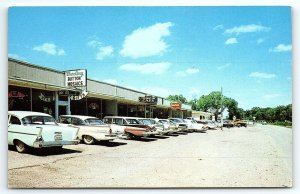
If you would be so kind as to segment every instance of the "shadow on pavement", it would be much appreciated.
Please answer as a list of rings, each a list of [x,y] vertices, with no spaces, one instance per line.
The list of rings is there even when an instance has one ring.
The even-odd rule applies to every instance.
[[[178,134],[173,133],[171,134],[165,135],[167,136],[171,136],[176,137],[180,135]]]
[[[187,135],[189,133],[185,132],[176,132],[176,134],[181,135]]]
[[[164,135],[162,136],[161,134],[160,136],[156,136],[152,138],[163,139],[164,139],[171,138]]]
[[[82,151],[75,150],[66,148],[54,147],[50,147],[52,148],[43,148],[39,149],[35,148],[29,148],[27,152],[27,154],[33,155],[36,156],[44,156],[59,155],[68,154],[77,153],[81,153]],[[15,149],[14,151],[16,151]]]
[[[143,137],[139,138],[134,138],[129,140],[131,140],[143,142],[149,142],[158,140],[155,138],[150,138]]]
[[[125,145],[128,143],[120,142],[110,142],[104,141],[100,141],[98,142],[94,145],[99,145],[109,147],[115,147]]]

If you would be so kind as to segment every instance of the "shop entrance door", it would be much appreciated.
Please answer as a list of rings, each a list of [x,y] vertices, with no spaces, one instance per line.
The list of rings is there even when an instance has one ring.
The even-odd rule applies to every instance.
[[[59,115],[66,115],[67,113],[67,106],[59,106]]]

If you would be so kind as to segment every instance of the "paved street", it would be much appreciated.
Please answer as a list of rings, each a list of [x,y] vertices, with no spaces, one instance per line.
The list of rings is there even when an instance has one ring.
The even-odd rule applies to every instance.
[[[8,150],[8,183],[10,188],[39,188],[52,187],[57,188],[72,187],[76,188],[93,187],[288,187],[292,186],[292,129],[282,127],[258,125],[254,127],[245,127],[220,130],[210,130],[205,133],[192,133],[137,140],[119,140],[111,144],[65,146],[63,150],[34,151],[29,154],[19,154],[13,148]]]

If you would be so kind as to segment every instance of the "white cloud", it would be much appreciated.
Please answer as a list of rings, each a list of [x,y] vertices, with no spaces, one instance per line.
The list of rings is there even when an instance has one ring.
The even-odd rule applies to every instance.
[[[180,77],[184,77],[191,74],[195,74],[199,72],[200,70],[197,68],[196,68],[192,67],[194,68],[189,68],[183,71],[179,71],[175,73],[175,76]]]
[[[271,30],[271,28],[269,27],[261,26],[263,25],[249,24],[251,25],[246,25],[236,26],[232,28],[228,29],[225,30],[225,33],[228,34],[237,34],[237,35],[241,33],[245,33],[258,32],[267,32]]]
[[[257,39],[257,44],[262,44],[260,43],[264,42],[265,39],[261,38]]]
[[[213,30],[220,30],[224,28],[225,27],[221,24],[222,25],[218,25],[213,28]]]
[[[10,58],[21,60],[24,60],[25,58],[18,56],[20,55],[14,54],[9,53],[8,56]]]
[[[99,41],[97,37],[93,37],[93,40],[89,40],[91,41],[87,42],[87,46],[91,47],[92,48],[97,49],[96,58],[98,60],[102,60],[106,57],[112,56],[113,52],[114,52],[114,48],[110,45],[106,46],[105,47],[103,43]]]
[[[149,87],[144,87],[139,91],[142,91],[148,94],[153,95],[159,96],[161,97],[165,97],[165,98],[169,96],[169,95],[173,95],[178,94],[178,92],[171,90],[167,88],[160,87],[154,86],[147,86]]]
[[[102,60],[106,57],[111,56],[114,50],[112,46],[106,46],[104,47],[100,47],[97,54],[96,55],[96,59],[98,60]]]
[[[235,44],[238,43],[237,39],[235,38],[230,38],[226,40],[225,43],[227,45],[231,44]]]
[[[277,98],[283,96],[280,94],[267,94],[262,96],[263,98],[268,100],[271,99]]]
[[[135,30],[129,35],[126,36],[124,41],[122,50],[120,52],[121,55],[125,57],[137,58],[144,57],[159,55],[163,54],[166,50],[169,47],[163,39],[163,37],[166,37],[170,35],[170,31],[169,28],[174,25],[170,22],[165,22],[167,23],[157,23],[151,26],[143,28],[139,28]]]
[[[168,70],[171,65],[170,63],[166,62],[163,62],[159,63],[155,63],[137,64],[134,63],[124,64],[119,67],[120,70],[135,72],[143,74],[154,74],[158,75],[163,73]]]
[[[232,65],[230,63],[226,63],[228,64],[222,65],[217,67],[218,70],[221,70],[226,68]]]
[[[257,78],[261,78],[266,79],[274,78],[277,76],[274,74],[270,74],[258,72],[251,72],[253,73],[249,74],[249,77]]]
[[[65,55],[65,51],[62,49],[57,47],[55,44],[51,43],[45,43],[39,46],[35,46],[33,49],[33,50],[41,52],[44,52],[51,55],[56,55],[60,56],[61,55]]]
[[[118,84],[118,81],[114,79],[107,79],[102,81],[105,82],[116,85]]]
[[[87,41],[87,46],[94,48],[97,48],[101,46],[102,44],[100,41],[96,40],[92,40],[88,42]]]
[[[280,44],[275,47],[276,48],[269,49],[269,52],[288,52],[292,50],[292,45],[290,45]]]

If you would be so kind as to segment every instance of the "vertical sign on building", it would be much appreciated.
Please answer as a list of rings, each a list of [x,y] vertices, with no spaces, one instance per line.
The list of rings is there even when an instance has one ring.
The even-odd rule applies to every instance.
[[[87,70],[83,69],[78,69],[80,70],[73,70],[65,71],[65,86],[68,87],[86,87],[87,83]]]

